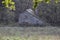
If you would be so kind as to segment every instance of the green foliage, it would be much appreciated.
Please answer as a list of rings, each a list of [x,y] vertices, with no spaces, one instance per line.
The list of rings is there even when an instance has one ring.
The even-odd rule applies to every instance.
[[[33,8],[34,9],[36,9],[38,4],[42,2],[49,3],[47,4],[51,3],[51,0],[33,0],[34,3]],[[56,3],[60,2],[59,0],[55,0],[54,2]]]
[[[6,8],[9,8],[11,10],[15,10],[15,2],[12,1],[14,0],[5,0],[1,2],[3,3],[1,4],[4,4]]]
[[[42,3],[42,0],[33,0],[34,6],[33,4],[33,8],[34,10],[41,1]]]
[[[58,3],[59,1],[60,0],[55,0],[55,3]]]
[[[50,0],[45,0],[46,3],[50,3]]]

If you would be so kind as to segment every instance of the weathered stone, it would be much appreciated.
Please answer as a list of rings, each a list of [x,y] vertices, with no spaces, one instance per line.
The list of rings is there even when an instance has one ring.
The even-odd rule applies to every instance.
[[[19,15],[19,24],[22,25],[29,25],[32,26],[30,25],[41,26],[45,26],[46,24],[46,23],[38,18],[31,9],[27,9],[27,10]]]
[[[18,18],[20,13],[24,12],[26,9],[31,8],[32,9],[33,4],[33,0],[14,0],[16,5],[16,9],[15,14],[16,18],[15,16],[15,21],[18,22]]]

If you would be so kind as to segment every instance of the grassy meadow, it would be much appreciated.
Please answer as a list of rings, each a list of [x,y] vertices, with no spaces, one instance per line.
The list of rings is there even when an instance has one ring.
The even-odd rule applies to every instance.
[[[0,40],[60,40],[60,36],[48,35],[47,35],[35,36],[37,35],[33,36],[26,37],[14,36],[0,36]]]

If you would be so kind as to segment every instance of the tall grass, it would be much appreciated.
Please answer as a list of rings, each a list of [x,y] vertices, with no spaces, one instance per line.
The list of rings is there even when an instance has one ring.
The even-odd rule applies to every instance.
[[[43,36],[45,35],[41,36],[34,36],[24,37],[12,36],[4,36],[0,37],[0,40],[60,40],[60,36],[54,36],[50,35],[46,36],[47,35]]]

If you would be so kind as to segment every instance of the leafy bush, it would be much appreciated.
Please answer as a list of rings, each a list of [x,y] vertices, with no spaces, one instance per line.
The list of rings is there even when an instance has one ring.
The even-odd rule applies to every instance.
[[[15,2],[12,1],[14,0],[5,0],[1,2],[3,3],[1,4],[5,5],[5,7],[10,9],[11,10],[15,10]]]
[[[42,2],[44,2],[48,4],[52,2],[53,0],[33,0],[34,4],[33,7],[34,9],[37,8],[38,4]],[[59,0],[54,0],[55,3],[56,3],[60,2]]]

